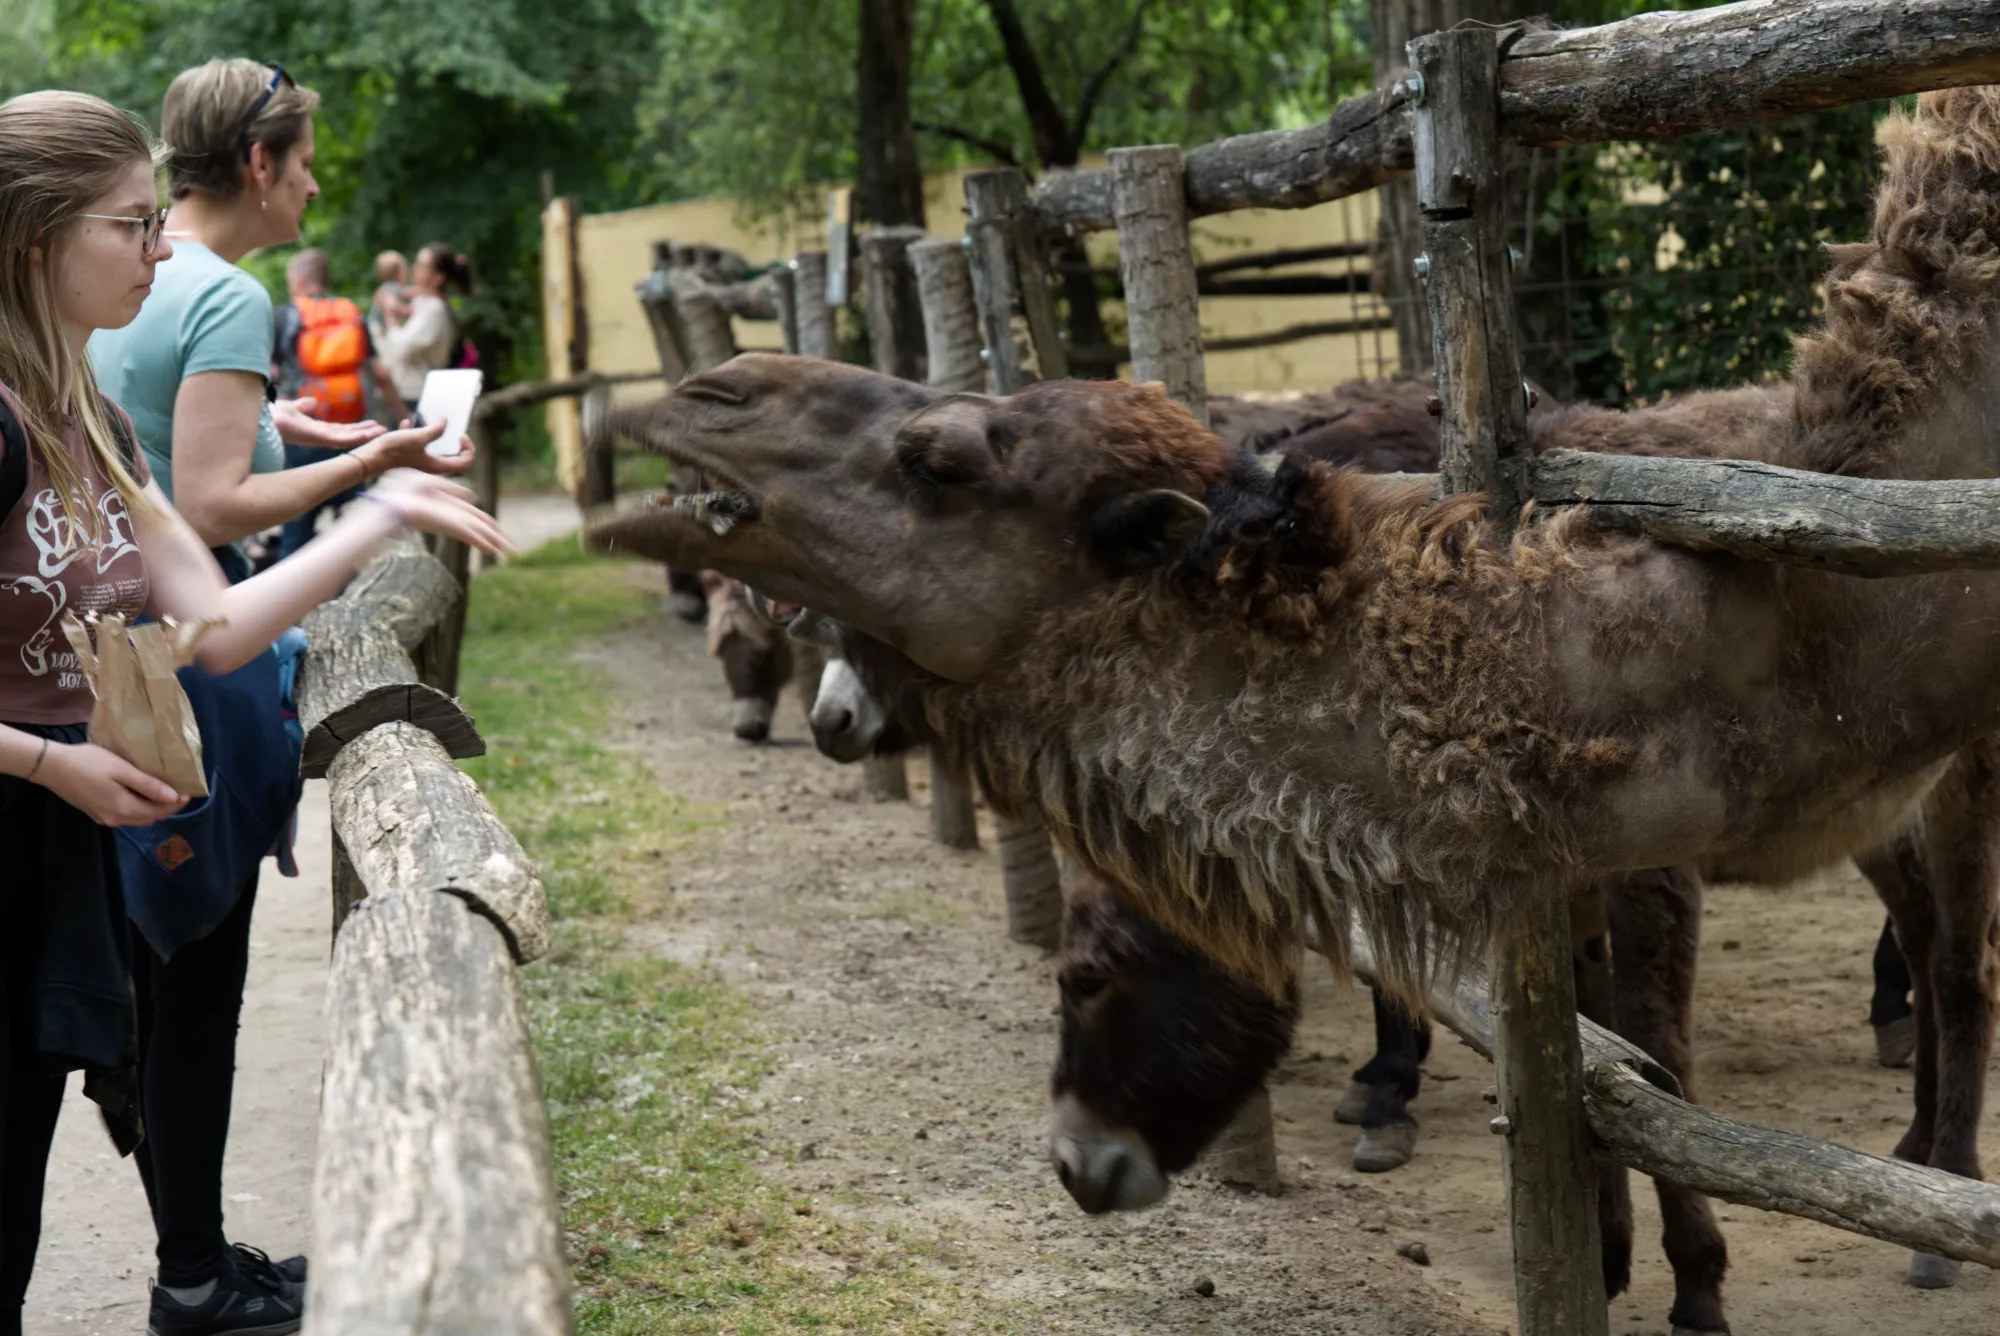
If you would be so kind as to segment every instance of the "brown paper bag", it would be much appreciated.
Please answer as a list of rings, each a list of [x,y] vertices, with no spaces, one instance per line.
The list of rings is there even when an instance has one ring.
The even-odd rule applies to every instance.
[[[217,622],[202,619],[183,625],[171,620],[127,628],[122,615],[88,615],[89,628],[68,612],[60,625],[76,655],[96,700],[89,728],[89,739],[190,798],[208,796],[199,733],[189,701],[174,672],[192,662],[199,641]]]

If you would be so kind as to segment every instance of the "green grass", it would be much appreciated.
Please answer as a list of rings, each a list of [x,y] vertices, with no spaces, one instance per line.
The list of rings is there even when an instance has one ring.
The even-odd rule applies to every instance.
[[[523,976],[548,1105],[566,1235],[577,1285],[579,1330],[613,1336],[642,1333],[921,1332],[993,1330],[919,1263],[939,1245],[832,1221],[810,1199],[787,1194],[756,1167],[791,1150],[760,1145],[748,1118],[774,1052],[742,997],[706,971],[627,951],[621,939],[631,923],[670,911],[661,867],[725,817],[664,791],[643,763],[597,744],[611,711],[606,674],[578,656],[591,645],[661,613],[619,563],[581,555],[572,540],[560,540],[476,579],[459,684],[491,750],[465,765],[543,871],[554,921],[556,948]]]

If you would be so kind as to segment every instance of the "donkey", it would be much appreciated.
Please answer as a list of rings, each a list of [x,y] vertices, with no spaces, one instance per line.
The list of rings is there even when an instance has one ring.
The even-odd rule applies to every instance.
[[[734,703],[732,731],[741,741],[764,742],[769,736],[776,705],[786,683],[795,681],[809,719],[820,677],[821,656],[815,647],[795,642],[754,609],[746,586],[712,571],[702,571],[700,581],[705,596],[708,653],[720,662]]]

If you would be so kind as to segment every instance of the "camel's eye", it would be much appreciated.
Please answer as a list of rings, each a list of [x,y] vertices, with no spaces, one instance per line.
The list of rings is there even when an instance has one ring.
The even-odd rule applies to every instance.
[[[897,456],[898,468],[909,483],[920,489],[937,490],[970,485],[981,480],[982,473],[948,451],[928,448],[926,444],[911,443],[900,449]]]

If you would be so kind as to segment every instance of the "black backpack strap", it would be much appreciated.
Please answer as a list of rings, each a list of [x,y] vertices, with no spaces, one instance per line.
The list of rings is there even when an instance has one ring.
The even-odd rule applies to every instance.
[[[0,522],[8,517],[25,492],[28,473],[28,446],[21,423],[4,401],[0,399]]]

